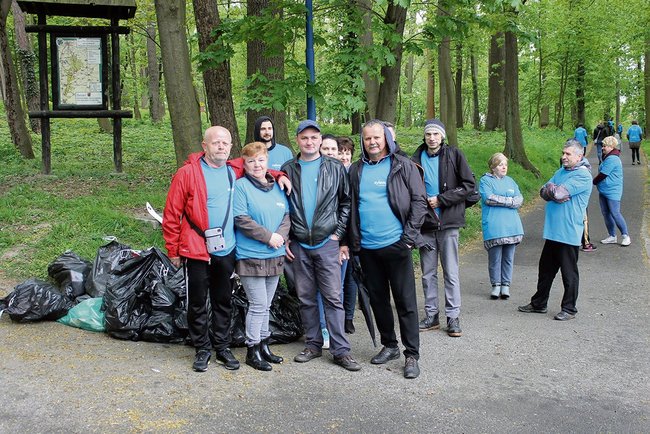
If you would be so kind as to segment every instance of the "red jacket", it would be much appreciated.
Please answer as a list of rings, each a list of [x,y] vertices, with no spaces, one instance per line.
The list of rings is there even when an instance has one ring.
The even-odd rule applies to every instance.
[[[201,162],[204,152],[198,152],[190,155],[182,167],[178,169],[171,182],[163,214],[163,222],[162,226],[166,249],[170,258],[177,257],[182,257],[206,261],[210,259],[205,243],[205,238],[198,234],[190,225],[186,216],[203,231],[209,228],[209,222],[207,206],[207,191],[204,176],[201,167]],[[242,157],[227,161],[227,165],[233,169],[236,179],[242,178],[245,174]],[[268,172],[278,179],[284,173],[270,170]]]

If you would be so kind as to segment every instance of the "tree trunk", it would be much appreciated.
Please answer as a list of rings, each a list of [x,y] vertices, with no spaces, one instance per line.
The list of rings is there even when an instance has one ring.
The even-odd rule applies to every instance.
[[[615,122],[614,129],[614,133],[616,133],[616,128],[619,123],[620,123],[621,109],[621,94],[620,81],[616,78],[615,85],[616,92]]]
[[[472,90],[472,94],[473,110],[472,117],[473,125],[474,129],[479,130],[480,128],[480,110],[479,105],[478,82],[478,72],[477,61],[475,55],[471,53],[470,60],[471,68]]]
[[[580,123],[586,126],[585,96],[585,77],[586,73],[584,60],[580,57],[579,57],[577,65],[576,86],[576,125]]]
[[[182,165],[189,154],[201,150],[202,131],[198,98],[192,80],[192,75],[185,24],[186,10],[185,0],[155,0],[155,4],[158,27],[166,30],[159,33],[164,73],[166,94],[170,114],[177,164],[178,168]]]
[[[156,46],[156,26],[154,22],[149,22],[146,29],[147,37],[147,68],[148,84],[149,104],[150,118],[153,123],[157,123],[161,121],[163,117],[163,113],[161,109],[162,104],[160,96],[160,70]]]
[[[25,120],[24,111],[22,106],[17,76],[15,71],[8,41],[6,23],[12,0],[1,0],[0,5],[0,84],[2,90],[7,120],[12,140],[16,148],[24,158],[33,159],[34,157],[31,138]]]
[[[211,125],[221,125],[231,132],[233,143],[232,156],[239,156],[241,152],[241,146],[233,101],[231,76],[229,60],[225,60],[214,67],[203,71],[207,108],[209,112]],[[193,0],[195,21],[198,34],[199,50],[204,53],[211,44],[215,42],[216,36],[211,35],[212,30],[221,24],[216,2],[212,0]]]
[[[27,106],[29,111],[40,111],[40,106],[39,85],[36,78],[35,67],[37,59],[25,30],[25,15],[20,8],[15,0],[12,0],[12,9],[15,33],[16,51],[22,71],[21,75],[23,83],[23,87]],[[40,119],[32,118],[29,121],[31,130],[36,133],[40,133]]]
[[[434,56],[429,49],[427,52],[427,62],[429,66],[427,70],[427,119],[432,119],[436,117],[435,102],[435,75]]]
[[[488,67],[489,68],[488,93],[488,103],[485,130],[490,131],[504,128],[504,107],[505,103],[504,78],[504,52],[503,33],[499,32],[491,37]]]
[[[556,105],[555,120],[555,124],[559,129],[563,129],[564,118],[565,108],[564,110],[566,90],[568,81],[568,70],[569,66],[570,54],[568,50],[566,50],[562,63],[561,67],[560,84],[560,88]]]
[[[456,115],[456,124],[457,128],[463,128],[464,124],[463,113],[463,98],[462,91],[463,69],[462,47],[462,43],[456,43],[456,63],[455,86],[455,93]]]
[[[530,162],[526,154],[522,134],[519,109],[518,88],[518,47],[516,34],[512,32],[505,32],[505,68],[504,72],[505,86],[505,119],[506,141],[504,153],[507,157],[518,163],[524,168],[530,171],[539,177],[541,172]]]
[[[129,46],[130,67],[133,83],[133,101],[134,116],[136,120],[141,120],[141,114],[139,105],[140,93],[139,95],[138,77],[136,65],[136,57],[135,44],[133,39],[133,33],[129,33],[128,38],[130,43]]]
[[[645,136],[648,137],[648,131],[650,131],[650,116],[647,114],[650,113],[650,35],[646,35],[645,39],[644,54],[645,64],[644,71],[644,104],[646,116],[645,117],[645,128],[643,128]]]
[[[384,20],[384,24],[394,29],[394,34],[384,39],[383,46],[389,49],[395,60],[393,65],[383,65],[381,69],[381,75],[382,81],[379,88],[376,117],[380,119],[394,123],[396,119],[396,110],[397,96],[400,82],[401,66],[401,60],[403,49],[402,41],[406,19],[407,9],[395,3],[394,0],[389,0],[388,6]]]
[[[540,110],[539,119],[539,127],[542,128],[547,128],[550,123],[550,108],[548,104],[544,104],[541,108]]]
[[[541,108],[543,96],[544,84],[545,79],[544,68],[544,54],[542,40],[542,35],[540,32],[539,39],[538,51],[539,55],[538,76],[538,89],[536,105],[536,115],[538,116],[540,127],[542,126],[542,115]],[[544,127],[548,125],[549,121],[548,116],[548,107],[546,104],[545,106],[547,110],[546,112],[545,123]],[[532,120],[532,116],[529,123],[532,127],[533,118]]]
[[[376,118],[379,89],[379,81],[376,68],[373,62],[369,62],[367,71],[363,73],[367,105],[366,116],[366,121]],[[371,0],[357,0],[357,6],[362,17],[364,31],[360,36],[360,44],[363,50],[370,50],[374,47],[372,27],[372,4]]]
[[[265,41],[258,39],[247,41],[247,75],[249,79],[256,74],[262,74],[271,82],[284,80],[284,47],[281,42],[278,46],[269,47]],[[247,110],[247,122],[246,143],[253,141],[255,120],[260,116],[267,115],[273,119],[275,139],[277,143],[281,143],[291,147],[292,143],[289,138],[287,123],[286,110],[277,110],[270,108],[266,110]],[[274,7],[275,3],[268,0],[248,0],[247,16],[260,16],[265,9]],[[273,13],[278,19],[282,19],[282,10],[273,9]],[[254,81],[249,84],[251,88],[262,85]],[[273,55],[266,54],[267,48],[272,48]]]
[[[446,142],[452,146],[457,146],[455,92],[455,88],[452,76],[451,67],[450,36],[444,36],[438,48],[438,72],[439,84],[440,106],[440,118],[445,126],[446,132]],[[438,16],[449,15],[449,8],[447,2],[439,2]]]
[[[406,105],[404,120],[404,127],[408,128],[412,126],[412,105],[413,107],[412,99],[414,76],[414,56],[409,54],[407,61],[405,69],[406,81],[406,89],[405,93]]]

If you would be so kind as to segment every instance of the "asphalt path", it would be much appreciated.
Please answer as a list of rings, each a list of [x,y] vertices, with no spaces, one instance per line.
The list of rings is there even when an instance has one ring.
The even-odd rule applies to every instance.
[[[461,259],[462,301],[461,318],[462,338],[449,338],[443,330],[421,333],[421,377],[410,381],[402,378],[403,358],[378,367],[368,362],[376,352],[357,312],[357,333],[350,336],[353,355],[363,366],[360,372],[348,372],[333,364],[330,354],[301,365],[291,360],[302,348],[301,342],[273,347],[287,361],[265,374],[243,364],[239,371],[228,371],[213,361],[205,374],[192,372],[193,349],[186,346],[122,341],[55,323],[13,324],[5,314],[0,320],[0,432],[56,433],[61,432],[443,432],[650,432],[650,294],[648,282],[647,166],[631,166],[627,148],[622,155],[625,171],[625,190],[622,207],[632,238],[632,246],[602,245],[597,241],[607,236],[594,188],[590,205],[591,240],[599,246],[595,252],[579,254],[580,288],[577,319],[565,322],[553,321],[553,315],[559,312],[562,288],[559,274],[553,287],[547,314],[522,314],[516,308],[528,302],[536,286],[538,261],[542,246],[543,202],[530,203],[523,219],[526,235],[517,252],[510,300],[490,301],[487,256],[480,243],[464,252]],[[233,353],[243,362],[246,349],[236,348]],[[423,296],[418,286],[420,309]]]

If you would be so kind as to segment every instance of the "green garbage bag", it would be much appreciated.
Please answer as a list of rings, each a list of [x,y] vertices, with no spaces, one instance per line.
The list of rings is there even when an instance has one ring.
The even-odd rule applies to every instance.
[[[105,332],[104,319],[105,314],[101,309],[103,297],[100,297],[87,299],[81,302],[68,311],[68,314],[56,321],[58,322],[67,325],[90,331],[101,332]]]

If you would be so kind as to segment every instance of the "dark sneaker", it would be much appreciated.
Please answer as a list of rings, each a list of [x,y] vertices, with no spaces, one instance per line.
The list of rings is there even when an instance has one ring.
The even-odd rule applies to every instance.
[[[198,350],[195,356],[195,360],[192,367],[194,371],[199,372],[203,372],[207,371],[210,358],[211,358],[211,352],[208,350]]]
[[[462,336],[462,331],[460,327],[459,318],[447,318],[447,332],[448,336],[453,337],[458,337]]]
[[[391,360],[399,359],[400,353],[399,348],[395,348],[383,347],[378,354],[374,356],[371,360],[371,364],[384,364]]]
[[[598,248],[593,244],[589,243],[581,247],[581,250],[584,252],[592,252],[596,250]]]
[[[240,365],[239,361],[235,358],[230,349],[224,349],[216,353],[216,357],[218,361],[220,361],[224,365],[226,369],[231,370],[235,370],[239,369]]]
[[[546,307],[542,308],[537,308],[533,306],[533,305],[529,303],[529,304],[522,306],[518,306],[518,311],[526,313],[547,313],[547,309]]]
[[[308,362],[311,360],[322,356],[322,352],[319,352],[310,348],[305,348],[303,351],[294,357],[294,361],[299,363],[303,363]]]
[[[428,315],[419,323],[419,328],[420,332],[429,330],[440,329],[439,316],[440,315],[436,314],[432,316]]]
[[[570,320],[575,318],[575,314],[573,314],[563,311],[560,312],[554,316],[554,319],[560,321],[565,321]]]
[[[346,334],[354,334],[356,330],[352,319],[346,319],[345,322],[344,326],[344,330]]]
[[[407,357],[406,360],[404,370],[404,378],[410,379],[414,379],[419,376],[420,372],[417,360],[413,357]]]
[[[361,369],[361,365],[358,363],[348,354],[340,357],[334,357],[334,363],[340,366],[349,371],[358,371]]]

